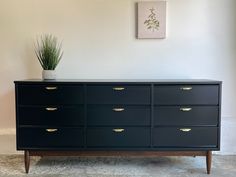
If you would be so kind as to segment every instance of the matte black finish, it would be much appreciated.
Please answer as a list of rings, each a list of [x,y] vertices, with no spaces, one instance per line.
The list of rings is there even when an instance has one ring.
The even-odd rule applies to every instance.
[[[146,85],[147,86],[139,85],[131,85],[121,84],[117,85],[116,84],[112,85],[104,85],[106,86],[96,85],[88,86],[87,89],[87,98],[88,104],[149,104],[150,106],[150,100],[151,96],[150,91],[150,86]],[[122,88],[125,90],[113,90],[116,88]]]
[[[87,135],[87,146],[90,147],[141,147],[146,147],[150,146],[150,128],[143,128],[123,127],[112,127],[106,128],[108,127],[104,127],[100,128],[88,128]],[[118,128],[121,128],[125,130],[122,132],[116,132],[113,130]]]
[[[150,126],[151,124],[151,111],[150,106],[138,106],[118,105],[88,105],[87,110],[87,122],[88,126]]]
[[[155,106],[154,109],[154,125],[157,126],[179,126],[183,125],[200,126],[217,126],[218,124],[218,114],[219,110],[218,106]],[[187,109],[190,111],[183,111],[183,109]]]
[[[154,146],[161,147],[180,147],[185,148],[190,147],[195,148],[202,147],[206,147],[210,148],[213,147],[217,147],[217,139],[218,141],[217,132],[218,127],[160,127],[154,129],[154,135],[155,133],[154,140]],[[181,131],[181,129],[187,129],[192,129],[188,132]]]
[[[84,98],[83,87],[81,86],[64,85],[52,84],[47,84],[39,85],[35,84],[37,85],[20,85],[18,86],[18,90],[19,104],[22,105],[46,105],[77,104],[81,104],[84,102]],[[47,87],[56,88],[51,90],[47,90]]]
[[[22,118],[19,120],[20,125],[32,125],[53,126],[83,126],[84,124],[84,106],[82,105],[73,105],[71,106],[20,106],[19,109],[19,116]],[[50,111],[50,108],[55,110]]]
[[[156,85],[154,89],[154,104],[159,105],[218,105],[219,103],[219,86],[217,85],[193,85],[190,83],[186,85],[164,85],[160,86]],[[191,88],[191,90],[185,90],[182,88]]]
[[[51,127],[43,128],[33,127],[31,128],[21,128],[19,129],[20,135],[19,133],[18,149],[27,149],[36,148],[38,149],[47,147],[58,148],[62,148],[68,147],[66,148],[76,147],[80,147],[84,146],[84,130],[81,128],[57,128],[58,130],[54,132],[47,132],[46,129],[51,129]]]
[[[197,151],[204,150],[220,150],[220,117],[221,95],[221,82],[217,81],[201,80],[165,80],[135,81],[131,80],[127,81],[113,81],[108,80],[96,81],[57,80],[53,81],[27,80],[29,81],[16,81],[16,116],[17,138],[17,150],[24,150],[34,149],[41,150],[82,150],[113,150],[148,150],[152,151],[175,150],[192,150]],[[181,128],[188,128],[192,128],[190,132],[182,132],[178,130]],[[191,111],[180,111],[180,108],[192,108]],[[47,132],[46,129],[59,129],[55,132]],[[124,129],[124,131],[116,132],[112,129]],[[181,90],[182,87],[191,87],[191,89]],[[46,110],[46,108],[58,108],[55,110]],[[50,87],[54,89],[47,90],[46,87]],[[118,108],[118,111],[112,110]]]
[[[208,85],[217,85],[222,83],[221,81],[205,79],[61,79],[51,80],[33,79],[28,79],[26,80],[14,81],[15,84],[19,84],[18,83],[22,84],[33,85],[38,84],[42,85],[47,84],[59,84],[68,85],[66,84],[73,85],[78,85],[82,84],[95,85],[93,84],[102,85],[108,85],[106,84],[115,85],[119,85],[130,84],[135,85],[146,84],[144,85],[152,84],[165,85],[169,84],[171,85],[182,84],[184,85],[189,84]]]

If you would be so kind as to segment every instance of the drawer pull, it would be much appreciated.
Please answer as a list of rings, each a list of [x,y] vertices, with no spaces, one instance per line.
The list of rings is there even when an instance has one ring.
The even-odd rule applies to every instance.
[[[45,87],[46,90],[56,90],[58,88],[56,87]]]
[[[46,131],[50,133],[58,131],[58,129],[46,129]]]
[[[125,129],[113,129],[114,132],[119,133],[124,132]]]
[[[121,112],[125,110],[124,108],[113,108],[113,111],[117,112]]]
[[[55,111],[59,108],[55,108],[49,107],[44,109],[48,110],[46,111]]]
[[[184,91],[189,91],[193,89],[192,87],[181,87],[180,89]]]
[[[180,129],[180,131],[185,132],[190,132],[192,130],[189,128],[182,128],[184,129]]]
[[[180,111],[187,112],[191,111],[193,109],[191,108],[180,108]]]
[[[113,90],[116,91],[122,91],[126,89],[123,87],[114,87]]]

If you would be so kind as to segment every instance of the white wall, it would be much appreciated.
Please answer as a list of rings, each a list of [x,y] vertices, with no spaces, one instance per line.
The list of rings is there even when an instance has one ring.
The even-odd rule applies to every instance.
[[[236,11],[236,0],[169,0],[167,4],[167,38],[163,40],[139,40],[135,38],[135,0],[19,0],[0,0],[0,101],[0,128],[15,128],[14,101],[14,80],[41,77],[41,68],[34,54],[33,43],[37,36],[46,33],[51,33],[63,41],[64,57],[57,69],[59,78],[113,78],[120,79],[139,78],[143,79],[178,78],[205,78],[223,80],[223,101],[222,114],[224,119],[236,121],[236,96],[235,92],[236,84]]]

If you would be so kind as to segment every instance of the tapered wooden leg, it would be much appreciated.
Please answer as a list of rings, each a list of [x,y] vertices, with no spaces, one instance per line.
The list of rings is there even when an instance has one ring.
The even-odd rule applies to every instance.
[[[30,158],[29,151],[25,150],[24,152],[24,156],[25,168],[25,172],[28,173],[29,171],[30,162]]]
[[[206,159],[207,173],[208,174],[210,174],[211,170],[212,156],[212,151],[207,151]]]

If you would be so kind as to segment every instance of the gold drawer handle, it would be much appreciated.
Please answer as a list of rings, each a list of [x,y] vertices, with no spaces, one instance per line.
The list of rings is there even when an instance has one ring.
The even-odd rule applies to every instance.
[[[46,90],[56,90],[58,88],[56,87],[45,87]]]
[[[190,132],[192,130],[189,128],[183,128],[181,129],[180,130],[180,131],[185,132]]]
[[[59,108],[55,108],[49,107],[45,109],[48,111],[55,111]]]
[[[124,108],[113,108],[113,111],[117,112],[121,112],[125,110]]]
[[[46,129],[46,131],[50,133],[58,131],[58,129]]]
[[[119,133],[124,132],[125,129],[113,129],[114,132]]]
[[[113,90],[116,91],[122,91],[126,89],[123,87],[114,87]]]
[[[191,108],[180,108],[180,111],[187,112],[191,111],[193,109]]]
[[[192,87],[181,87],[180,89],[184,91],[189,91],[193,89]]]

